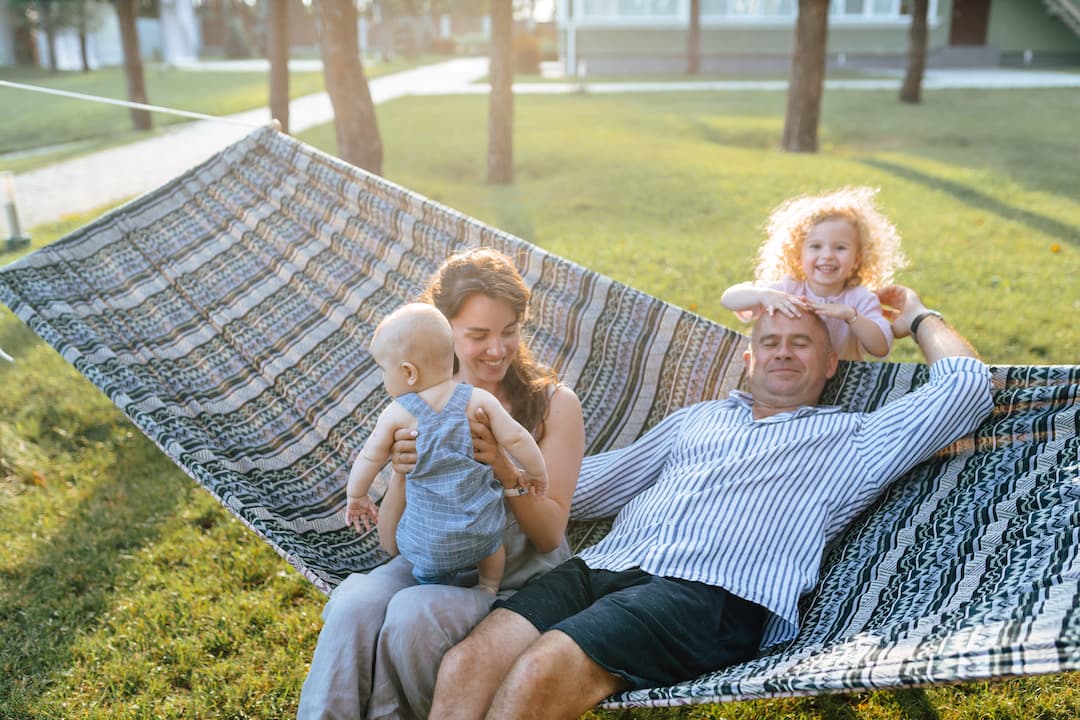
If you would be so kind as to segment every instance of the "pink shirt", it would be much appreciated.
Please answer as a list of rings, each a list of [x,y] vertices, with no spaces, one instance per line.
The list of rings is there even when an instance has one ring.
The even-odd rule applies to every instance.
[[[813,301],[823,303],[845,304],[856,309],[859,314],[875,322],[883,333],[890,352],[894,338],[889,321],[884,317],[878,297],[864,286],[860,285],[845,289],[839,295],[824,297],[816,295],[810,288],[807,282],[786,277],[779,282],[763,283],[764,286],[798,296],[804,296]],[[834,349],[842,359],[863,359],[863,349],[857,339],[851,334],[850,327],[845,321],[833,318],[822,317],[830,333],[830,338]]]

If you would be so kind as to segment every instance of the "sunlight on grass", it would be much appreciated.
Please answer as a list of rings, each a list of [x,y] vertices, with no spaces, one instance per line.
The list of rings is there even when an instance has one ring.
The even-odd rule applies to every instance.
[[[900,107],[891,94],[829,92],[825,98],[820,155],[786,155],[776,151],[785,101],[779,93],[521,97],[515,100],[516,184],[504,188],[485,185],[487,99],[470,97],[407,98],[378,107],[388,178],[606,274],[736,328],[741,325],[718,305],[723,288],[748,276],[766,215],[778,202],[796,193],[864,182],[881,187],[880,203],[901,230],[911,265],[901,276],[971,338],[990,362],[1073,363],[1080,357],[1080,337],[1073,319],[1080,308],[1080,201],[1074,187],[1080,139],[1070,125],[1080,113],[1077,91],[929,92],[923,107]],[[17,358],[0,366],[0,720],[36,717],[123,718],[278,718],[292,716],[321,623],[322,595],[160,453],[94,388],[6,309],[0,307],[0,346]],[[1002,682],[664,709],[590,712],[592,720],[911,719],[1041,718],[1065,720],[1080,716],[1080,672]],[[30,230],[35,247],[46,244],[99,215],[94,212]],[[334,151],[332,125],[302,135],[309,142]],[[901,341],[890,359],[911,361],[919,356],[910,341]],[[0,265],[12,261],[21,253],[0,253]],[[1030,105],[1042,109],[1034,118],[1020,111]]]

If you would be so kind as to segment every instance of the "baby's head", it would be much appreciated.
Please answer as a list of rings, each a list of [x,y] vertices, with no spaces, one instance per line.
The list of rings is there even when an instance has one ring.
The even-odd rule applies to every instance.
[[[849,223],[854,235],[856,261],[846,281],[846,288],[862,284],[874,291],[892,283],[895,272],[907,264],[900,248],[900,236],[894,225],[878,211],[873,200],[877,190],[869,187],[850,187],[817,196],[801,196],[787,200],[774,210],[767,223],[767,238],[759,250],[755,274],[755,280],[766,282],[777,281],[787,275],[799,281],[806,279],[802,258],[806,238],[813,228],[828,221]]]
[[[454,343],[450,324],[438,309],[428,303],[411,303],[398,308],[379,323],[370,344],[370,353],[382,371],[384,384],[389,394],[394,397],[411,392],[418,392],[453,377]]]

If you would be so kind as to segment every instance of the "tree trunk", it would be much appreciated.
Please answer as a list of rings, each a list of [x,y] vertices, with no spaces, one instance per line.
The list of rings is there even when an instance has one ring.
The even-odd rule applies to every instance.
[[[492,38],[489,75],[491,87],[489,113],[488,173],[487,182],[491,184],[509,184],[513,182],[512,128],[513,100],[512,86],[513,78],[513,37],[512,0],[492,0],[491,7]]]
[[[927,39],[928,28],[927,21],[929,0],[914,0],[912,8],[912,21],[906,73],[899,95],[900,101],[910,103],[919,103],[921,99],[921,87],[926,61]]]
[[[131,102],[148,103],[136,25],[135,0],[116,0],[116,8],[122,43],[128,98]],[[130,113],[134,130],[150,130],[152,126],[152,119],[148,110],[131,108]]]
[[[282,132],[289,133],[289,73],[288,69],[289,47],[287,24],[287,0],[270,0],[268,23],[268,52],[270,63],[270,104],[271,116],[280,123]]]
[[[48,64],[48,69],[52,72],[58,72],[58,66],[55,45],[55,37],[56,31],[53,14],[52,0],[41,3],[40,8],[42,29],[46,37]]]
[[[358,15],[352,0],[314,0],[313,5],[315,22],[327,89],[334,110],[338,154],[343,160],[377,174],[382,174],[383,149],[377,126],[375,111],[360,58],[358,42]]]
[[[816,152],[818,144],[818,129],[826,56],[828,0],[799,0],[799,5],[790,75],[782,149],[791,152]]]
[[[88,55],[88,39],[87,34],[90,9],[87,4],[90,0],[78,0],[80,4],[78,12],[78,32],[82,70],[85,74],[90,71],[90,67]]]
[[[79,39],[81,65],[83,73],[88,73],[90,70],[88,55],[88,43],[87,34],[84,28],[80,28],[78,33]]]
[[[687,40],[687,74],[696,76],[700,71],[701,52],[700,48],[701,28],[701,0],[690,0],[690,22]]]

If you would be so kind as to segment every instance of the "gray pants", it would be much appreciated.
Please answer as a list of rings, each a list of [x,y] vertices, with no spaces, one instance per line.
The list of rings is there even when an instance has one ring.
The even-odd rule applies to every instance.
[[[419,585],[413,577],[411,564],[400,556],[366,574],[352,574],[333,591],[323,613],[324,623],[301,694],[298,712],[298,719],[319,718],[349,720],[364,718],[426,718],[429,712],[439,663],[445,652],[464,637],[488,612],[495,598],[484,590],[443,585]]]

